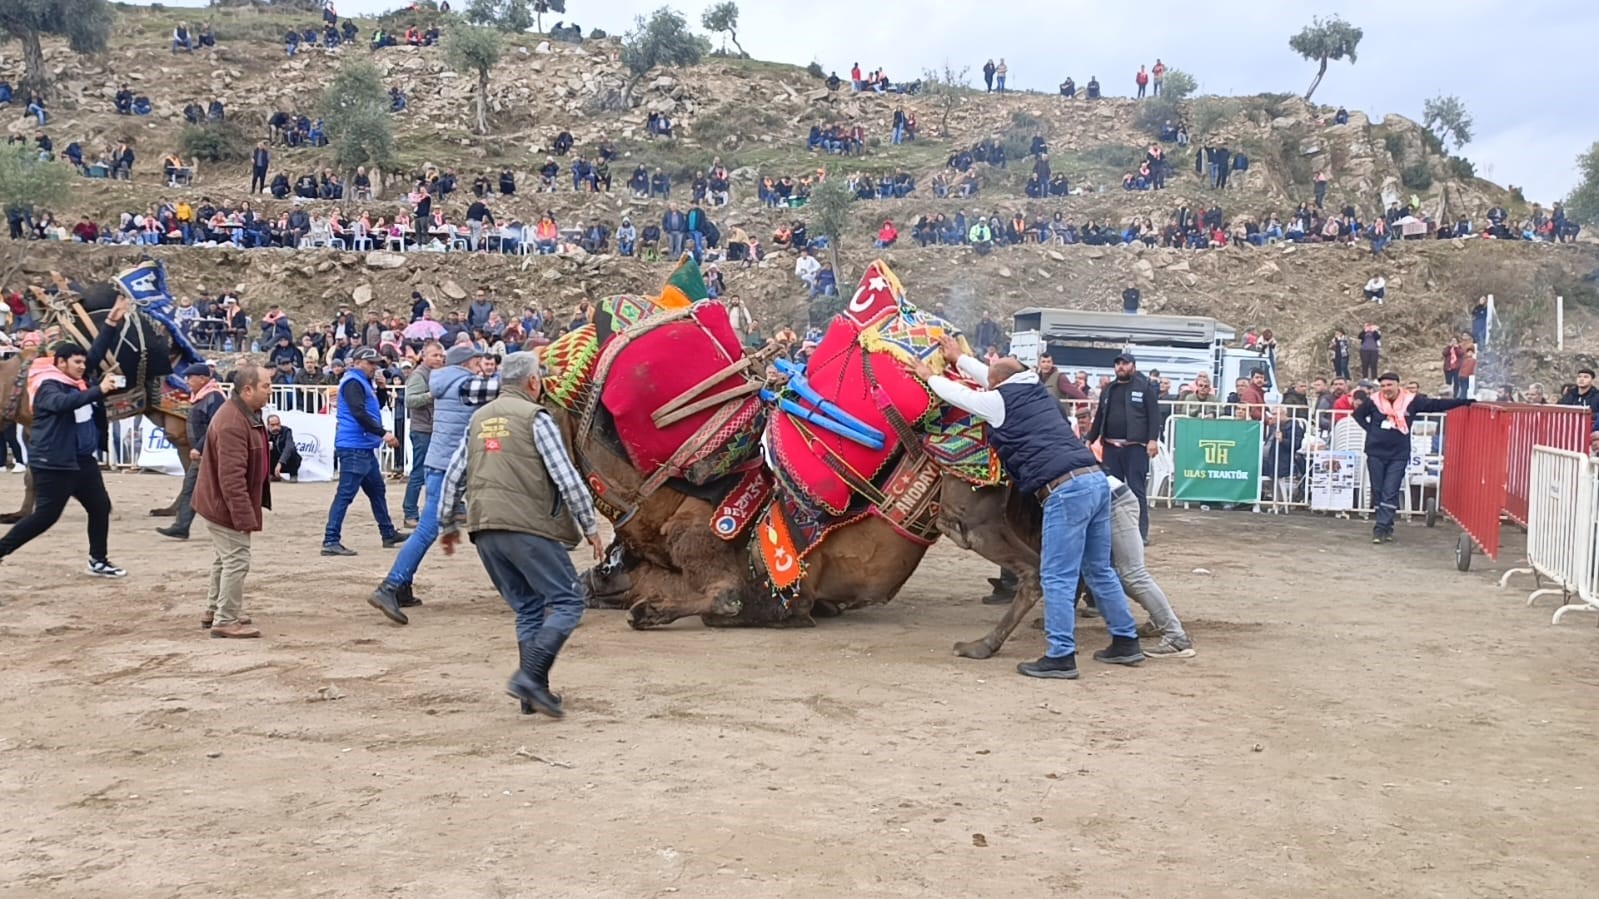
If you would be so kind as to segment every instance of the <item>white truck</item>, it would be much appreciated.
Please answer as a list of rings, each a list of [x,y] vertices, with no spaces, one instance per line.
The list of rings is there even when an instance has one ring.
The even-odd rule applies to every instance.
[[[1209,374],[1216,392],[1225,398],[1238,378],[1249,378],[1256,369],[1266,373],[1268,391],[1280,389],[1270,357],[1254,350],[1227,346],[1238,338],[1235,329],[1212,318],[1200,316],[1136,315],[1037,308],[1026,308],[1015,313],[1010,352],[1026,365],[1035,365],[1042,354],[1049,354],[1057,368],[1072,375],[1086,370],[1091,385],[1097,385],[1100,376],[1114,377],[1113,358],[1125,350],[1136,356],[1138,370],[1146,375],[1154,371],[1170,382],[1175,393],[1201,373]]]

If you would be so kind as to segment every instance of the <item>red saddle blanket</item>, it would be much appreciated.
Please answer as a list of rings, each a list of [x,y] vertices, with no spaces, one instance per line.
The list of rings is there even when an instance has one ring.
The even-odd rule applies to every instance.
[[[701,434],[691,458],[678,458],[679,463],[698,463],[725,450],[737,458],[717,458],[714,465],[702,466],[706,477],[727,473],[758,452],[752,433],[759,430],[762,417],[758,396],[749,392],[659,426],[653,417],[656,411],[691,392],[695,398],[709,398],[749,383],[745,374],[734,370],[717,379],[716,374],[744,357],[742,346],[724,307],[714,302],[701,302],[687,315],[639,333],[613,335],[612,341],[622,341],[605,372],[601,400],[613,418],[617,434],[635,468],[646,474],[655,472],[687,446],[714,417],[722,419],[714,434]]]
[[[854,492],[843,471],[859,481],[874,482],[900,450],[900,435],[874,395],[874,387],[905,423],[922,421],[933,406],[928,389],[888,353],[869,353],[858,344],[861,327],[845,315],[834,319],[805,369],[809,386],[848,414],[883,433],[883,445],[879,450],[829,431],[784,411],[773,412],[768,423],[768,440],[775,463],[784,469],[786,482],[798,486],[831,515],[843,515],[850,507]],[[806,407],[811,405],[791,392],[784,395]]]

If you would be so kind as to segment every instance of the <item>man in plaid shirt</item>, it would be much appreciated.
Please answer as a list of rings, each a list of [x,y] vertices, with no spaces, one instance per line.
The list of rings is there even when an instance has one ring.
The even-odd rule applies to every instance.
[[[453,508],[465,494],[467,505],[466,528],[492,583],[515,613],[520,664],[506,691],[521,701],[524,715],[536,711],[558,718],[563,716],[560,698],[549,690],[548,673],[559,651],[579,621],[585,604],[568,551],[586,539],[597,561],[605,552],[593,503],[582,478],[569,457],[553,418],[539,403],[542,386],[537,356],[523,351],[508,355],[501,370],[500,396],[473,414],[463,443],[452,456],[445,473],[441,509]],[[459,541],[458,522],[452,517],[445,521],[440,543],[450,555]]]

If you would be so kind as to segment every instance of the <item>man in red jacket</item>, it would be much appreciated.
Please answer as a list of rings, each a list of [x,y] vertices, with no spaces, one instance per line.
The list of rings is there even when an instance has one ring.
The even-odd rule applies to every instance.
[[[210,578],[207,609],[200,622],[216,638],[257,638],[260,632],[243,613],[243,585],[251,564],[251,533],[263,529],[263,508],[270,508],[271,444],[260,413],[271,397],[270,372],[253,362],[245,361],[237,369],[234,395],[216,412],[209,425],[193,500],[194,510],[205,520],[215,552]]]

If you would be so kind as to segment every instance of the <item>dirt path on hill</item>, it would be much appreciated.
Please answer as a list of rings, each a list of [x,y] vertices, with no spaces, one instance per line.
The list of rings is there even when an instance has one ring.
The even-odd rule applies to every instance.
[[[1583,615],[1551,629],[1547,613],[1495,589],[1484,559],[1467,575],[1453,570],[1453,527],[1402,526],[1395,547],[1370,547],[1361,522],[1157,511],[1152,564],[1195,635],[1198,657],[1112,670],[1089,662],[1079,682],[1034,682],[1013,674],[1014,662],[1040,652],[1041,635],[1026,627],[995,661],[955,659],[950,643],[979,635],[997,613],[976,603],[990,566],[941,544],[894,603],[800,631],[711,631],[686,621],[664,632],[632,633],[618,613],[590,613],[554,672],[570,712],[565,722],[523,718],[500,689],[515,660],[510,617],[471,553],[425,562],[418,592],[428,600],[407,629],[387,626],[362,600],[390,558],[359,505],[345,533],[358,558],[330,560],[315,555],[328,485],[285,486],[257,551],[249,607],[266,639],[211,641],[197,626],[210,547],[160,539],[142,510],[173,495],[175,479],[114,476],[113,559],[132,571],[125,583],[83,577],[83,515],[74,506],[52,533],[0,566],[0,896],[628,897],[1049,896],[1541,896],[1586,894],[1599,870],[1581,835],[1599,831],[1592,760],[1599,705],[1599,635]],[[0,506],[15,502],[21,478],[0,474]],[[1085,647],[1104,641],[1101,624],[1087,623]]]

